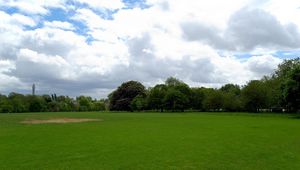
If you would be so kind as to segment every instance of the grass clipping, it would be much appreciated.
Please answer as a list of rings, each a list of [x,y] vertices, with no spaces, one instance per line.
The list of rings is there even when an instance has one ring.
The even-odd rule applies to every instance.
[[[66,123],[75,123],[84,122],[88,122],[103,121],[100,119],[94,119],[78,118],[54,118],[54,119],[38,120],[25,120],[20,123],[27,124],[43,124],[56,123],[58,124],[63,123],[61,124]]]

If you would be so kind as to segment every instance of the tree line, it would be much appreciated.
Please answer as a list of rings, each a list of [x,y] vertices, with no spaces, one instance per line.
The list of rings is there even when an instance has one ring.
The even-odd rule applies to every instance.
[[[280,64],[273,74],[269,76],[265,76],[260,80],[252,80],[243,86],[232,84],[226,84],[220,88],[190,87],[184,82],[173,77],[168,78],[164,84],[158,84],[153,87],[147,88],[139,82],[135,81],[129,81],[122,84],[108,96],[108,99],[103,99],[97,100],[87,96],[81,96],[74,98],[66,96],[57,96],[56,94],[48,95],[25,95],[11,92],[8,96],[0,94],[0,113],[37,112],[79,111],[102,111],[106,110],[117,111],[174,111],[183,111],[187,110],[200,111],[228,111],[232,112],[239,111],[258,112],[262,111],[271,112],[299,112],[300,102],[300,58],[286,60]]]
[[[35,95],[26,95],[15,93],[10,93],[8,96],[0,94],[0,113],[10,113],[33,112],[55,112],[62,111],[60,112],[80,111],[95,111],[106,110],[105,103],[108,103],[103,99],[99,100],[93,99],[87,96],[80,96],[75,99],[67,96],[57,96],[56,94],[39,96]]]
[[[264,111],[267,112],[299,112],[300,102],[300,58],[286,60],[278,66],[277,70],[271,76],[265,76],[260,80],[252,80],[243,86],[232,84],[227,84],[218,89],[214,88],[196,87],[190,87],[184,82],[173,77],[168,78],[164,84],[158,84],[153,87],[146,89],[140,82],[134,81],[125,82],[109,95],[109,109],[117,111],[141,111],[145,110],[164,111],[182,111],[186,110],[203,111],[228,111],[233,112],[237,111],[258,112]]]

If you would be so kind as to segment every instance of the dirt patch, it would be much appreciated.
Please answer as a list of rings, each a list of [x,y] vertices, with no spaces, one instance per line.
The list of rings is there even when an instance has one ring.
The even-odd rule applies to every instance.
[[[57,123],[74,123],[83,122],[87,122],[102,121],[101,119],[92,119],[76,118],[55,118],[55,119],[39,120],[25,120],[20,123],[27,124],[40,124]]]

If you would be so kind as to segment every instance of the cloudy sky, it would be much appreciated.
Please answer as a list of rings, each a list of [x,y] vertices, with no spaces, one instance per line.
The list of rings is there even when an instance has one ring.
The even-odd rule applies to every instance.
[[[283,59],[294,58],[300,55],[300,0],[195,0],[28,0],[0,0],[0,93],[8,94],[10,92],[30,93],[32,83],[36,84],[38,94],[49,94],[54,93],[73,96],[84,95],[90,95],[97,98],[104,97],[121,83],[128,80],[138,80],[148,87],[163,82],[168,76],[174,76],[193,86],[218,87],[227,83],[244,84],[251,79],[258,79],[273,72],[276,67]]]

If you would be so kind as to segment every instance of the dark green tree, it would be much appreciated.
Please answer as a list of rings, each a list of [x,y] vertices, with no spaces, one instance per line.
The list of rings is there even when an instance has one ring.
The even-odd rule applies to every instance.
[[[45,105],[46,107],[46,102],[43,97],[30,95],[28,96],[27,96],[29,103],[29,111],[32,112],[40,112],[46,110]]]
[[[224,99],[222,94],[221,91],[220,91],[216,89],[206,89],[205,92],[205,97],[203,101],[203,105],[205,110],[208,111],[220,111],[222,108]]]
[[[168,89],[166,85],[162,84],[159,84],[154,87],[150,89],[147,99],[147,102],[150,109],[159,110],[162,112],[163,112],[164,108],[164,98],[166,94],[167,90]]]
[[[130,108],[131,106],[131,110],[136,111],[140,111],[145,110],[147,105],[146,101],[146,97],[143,95],[138,95],[131,101]]]
[[[291,112],[295,112],[299,111],[300,107],[300,64],[297,66],[296,66],[290,70],[287,74],[287,78],[285,80],[282,84],[283,100],[286,105],[286,108]]]
[[[231,84],[227,84],[223,86],[220,89],[221,92],[223,97],[223,102],[222,109],[225,111],[240,111],[242,107],[242,104],[240,96],[241,94],[241,90],[239,86],[237,85]]]
[[[0,113],[9,113],[13,112],[13,107],[11,103],[11,101],[10,103],[6,95],[1,95],[0,93]]]
[[[8,95],[8,99],[11,104],[11,105],[13,108],[12,112],[18,113],[19,112],[28,112],[29,110],[29,102],[27,97],[22,94],[20,94],[12,92]]]
[[[190,103],[192,109],[202,111],[203,109],[203,103],[205,96],[205,88],[191,88],[191,92]]]
[[[169,88],[164,98],[164,103],[165,107],[167,110],[178,111],[183,111],[187,108],[187,104],[189,100],[188,100],[187,96],[178,90],[177,90],[174,88]]]
[[[182,84],[186,84],[184,82],[174,77],[170,77],[166,79],[165,84],[170,87],[175,86]]]
[[[242,93],[243,106],[246,111],[253,112],[259,112],[260,109],[263,109],[267,107],[267,99],[268,99],[266,86],[265,86],[263,82],[258,80],[252,80],[242,89]]]
[[[110,110],[129,111],[131,111],[132,110],[130,106],[131,103],[134,98],[138,95],[145,95],[145,88],[140,82],[134,81],[129,81],[124,83],[115,90],[110,96]]]
[[[76,98],[76,100],[79,105],[79,111],[90,111],[92,107],[92,98],[90,97],[84,96],[80,96]]]

